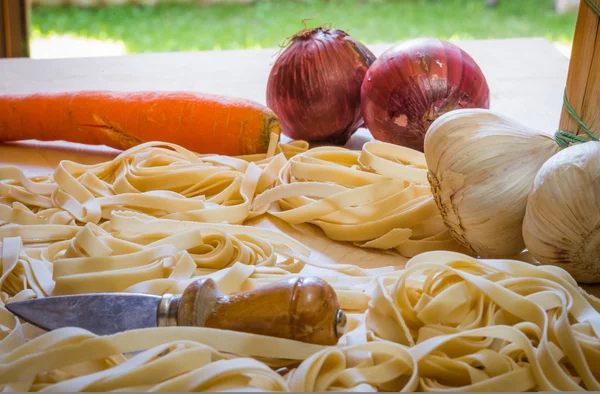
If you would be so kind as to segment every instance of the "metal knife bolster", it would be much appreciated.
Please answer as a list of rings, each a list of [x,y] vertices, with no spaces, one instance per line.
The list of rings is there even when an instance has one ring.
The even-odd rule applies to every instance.
[[[157,326],[160,327],[177,326],[178,324],[177,314],[181,297],[181,295],[164,294],[161,299],[157,311]]]

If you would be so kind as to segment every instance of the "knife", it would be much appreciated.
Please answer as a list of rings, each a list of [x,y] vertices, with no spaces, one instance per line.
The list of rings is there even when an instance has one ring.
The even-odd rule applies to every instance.
[[[220,291],[215,281],[209,278],[203,278],[191,283],[181,295],[166,294],[162,296],[127,293],[98,293],[56,296],[34,299],[6,304],[7,309],[24,320],[46,331],[64,327],[80,327],[99,335],[109,335],[124,331],[152,327],[179,326],[191,326],[215,328],[283,338],[327,346],[335,345],[346,330],[346,317],[340,306],[334,290],[326,281],[315,277],[296,277],[272,283],[249,291],[226,296]]]

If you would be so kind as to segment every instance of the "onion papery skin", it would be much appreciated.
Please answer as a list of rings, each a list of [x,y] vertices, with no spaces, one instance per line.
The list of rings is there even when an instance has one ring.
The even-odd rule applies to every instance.
[[[433,38],[423,38],[405,41],[390,48],[379,57],[369,69],[361,87],[361,103],[363,115],[366,125],[375,139],[411,148],[423,152],[425,135],[431,123],[441,115],[454,109],[471,108],[489,109],[489,87],[482,71],[472,57],[457,46],[449,42]]]
[[[360,93],[362,82],[370,65],[377,59],[370,50],[341,30],[321,27],[302,31],[291,38],[291,43],[282,53],[273,66],[267,84],[267,106],[273,110],[279,119],[283,134],[293,139],[315,142],[331,142],[337,144],[344,144],[363,123],[360,104]]]

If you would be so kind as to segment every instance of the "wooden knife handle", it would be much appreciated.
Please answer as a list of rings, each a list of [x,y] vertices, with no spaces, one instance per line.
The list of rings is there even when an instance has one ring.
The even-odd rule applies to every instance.
[[[289,339],[321,345],[336,345],[340,336],[345,332],[346,318],[339,305],[337,297],[333,289],[327,282],[315,277],[295,277],[266,285],[260,288],[228,296],[221,293],[213,279],[205,278],[194,282],[185,289],[178,304],[177,313],[177,325],[217,328]]]

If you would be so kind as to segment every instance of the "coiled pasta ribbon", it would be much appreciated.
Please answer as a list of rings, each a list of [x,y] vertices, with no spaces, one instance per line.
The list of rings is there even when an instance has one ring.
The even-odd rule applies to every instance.
[[[267,211],[273,202],[278,202],[279,210],[270,208],[269,213],[291,224],[311,223],[321,228],[328,238],[338,241],[349,241],[360,247],[382,249],[395,249],[404,256],[411,257],[423,252],[433,250],[464,251],[453,239],[445,227],[432,195],[427,179],[427,170],[423,153],[406,148],[381,142],[372,141],[365,144],[361,152],[335,147],[323,147],[310,149],[291,158],[279,173],[276,186],[265,191],[254,199],[253,208],[258,211]]]

